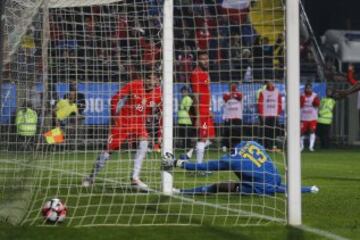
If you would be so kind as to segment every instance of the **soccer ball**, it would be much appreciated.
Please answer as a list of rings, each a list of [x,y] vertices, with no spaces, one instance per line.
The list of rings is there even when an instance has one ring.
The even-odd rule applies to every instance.
[[[66,205],[62,203],[60,199],[55,198],[48,201],[43,205],[42,210],[42,214],[45,220],[50,223],[59,223],[64,221],[67,213],[67,209]]]

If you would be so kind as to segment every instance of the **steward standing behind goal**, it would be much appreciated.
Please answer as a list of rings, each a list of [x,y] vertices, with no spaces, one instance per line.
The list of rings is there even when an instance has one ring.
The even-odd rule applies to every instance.
[[[182,97],[179,108],[178,115],[178,135],[181,140],[181,147],[185,149],[186,151],[192,148],[192,139],[194,135],[193,128],[193,122],[190,114],[190,110],[193,105],[193,100],[189,93],[187,86],[185,86],[181,88]]]
[[[310,135],[309,148],[310,151],[314,151],[314,147],[316,139],[315,133],[317,128],[318,112],[318,108],[320,104],[320,100],[316,93],[313,93],[312,86],[309,82],[305,87],[304,93],[300,96],[301,112],[300,111],[301,119],[301,152],[304,148],[304,143],[305,135],[308,134]]]
[[[128,83],[119,90],[111,99],[111,112],[112,124],[108,141],[107,147],[97,158],[92,171],[90,175],[84,179],[82,186],[87,187],[93,184],[98,173],[104,167],[107,160],[109,160],[112,152],[118,150],[124,142],[134,140],[138,141],[138,148],[134,158],[134,163],[133,170],[130,177],[132,186],[142,190],[147,190],[148,186],[140,180],[140,173],[143,161],[148,150],[148,143],[149,134],[146,127],[147,109],[155,105],[160,107],[162,94],[159,82],[159,74],[152,72],[146,76],[146,80],[137,79]],[[120,101],[122,105],[119,110]]]
[[[231,84],[230,91],[223,95],[224,104],[223,109],[223,118],[224,122],[222,138],[222,148],[225,153],[228,149],[232,148],[241,141],[242,124],[243,112],[243,100],[242,102],[243,97],[242,93],[238,91],[236,84]]]
[[[333,119],[333,113],[336,103],[336,99],[334,98],[332,89],[328,88],[326,92],[326,97],[325,97],[321,99],[319,109],[318,116],[317,135],[318,135],[320,139],[321,147],[326,149],[330,147],[330,135],[331,127]]]
[[[202,163],[204,158],[205,148],[211,144],[211,139],[215,138],[215,132],[213,118],[211,111],[211,98],[210,83],[210,79],[208,71],[209,67],[209,57],[207,51],[199,51],[198,54],[198,65],[193,71],[191,75],[191,84],[192,90],[194,97],[194,103],[196,119],[195,127],[198,132],[198,141],[196,145],[196,158],[198,163]],[[188,152],[187,157],[191,157],[189,153],[192,153],[192,149]]]
[[[258,110],[260,118],[260,123],[263,130],[261,135],[264,145],[266,149],[276,149],[275,140],[277,136],[276,131],[277,133],[278,120],[280,115],[282,111],[282,102],[281,95],[279,91],[271,81],[266,81],[266,87],[259,93],[258,104]]]

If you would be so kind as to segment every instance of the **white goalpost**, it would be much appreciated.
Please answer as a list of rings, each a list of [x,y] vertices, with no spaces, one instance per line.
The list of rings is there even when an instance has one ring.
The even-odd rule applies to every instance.
[[[164,111],[163,116],[164,120],[163,126],[164,134],[164,138],[162,152],[163,156],[167,153],[173,153],[173,95],[173,71],[174,47],[173,43],[174,39],[173,26],[173,0],[169,0],[164,2],[163,31],[163,97],[163,105]],[[172,194],[173,188],[173,177],[171,173],[167,171],[162,171],[162,189],[163,193],[167,195]]]
[[[301,225],[301,192],[299,108],[299,81],[299,37],[298,0],[241,0],[237,1],[221,0],[9,0],[4,3],[4,20],[0,83],[0,220],[20,225],[46,225],[41,213],[41,206],[50,199],[58,198],[68,206],[69,211],[63,225],[71,227],[75,226],[198,225],[205,224],[239,226],[265,225],[271,222],[294,225]],[[242,177],[232,168],[208,171],[190,171],[178,166],[163,168],[162,158],[168,153],[173,154],[175,159],[198,163],[202,153],[202,163],[235,156],[232,151],[241,141],[258,144],[244,154],[259,168],[265,161],[264,156],[271,160],[277,172],[268,175],[280,177],[287,190],[266,194],[254,191],[240,194]],[[277,114],[273,123],[267,123],[261,113],[261,100],[269,81],[277,90]],[[213,120],[215,136],[203,141],[203,135],[195,125],[202,120],[199,113]],[[140,117],[131,109],[121,124],[128,125],[127,133],[117,132],[120,115],[126,108],[142,111],[142,121],[134,123]],[[160,74],[160,84],[147,87],[147,80],[155,75]],[[135,170],[141,180],[147,188],[137,188],[133,183]],[[208,63],[201,62],[201,53],[209,57]],[[196,194],[181,194],[188,189],[196,189]],[[96,176],[86,186],[82,183],[90,176]],[[276,183],[267,183],[267,188],[276,189]],[[210,119],[203,126],[210,133]],[[254,167],[249,174],[257,175],[259,170]],[[144,143],[146,139],[146,153],[140,152]],[[141,91],[132,84],[143,84]],[[229,109],[236,110],[237,114],[229,114]],[[209,190],[206,195],[201,189]],[[257,185],[250,181],[249,186]],[[118,145],[114,147],[114,138]]]
[[[299,92],[300,84],[300,63],[299,48],[300,44],[299,37],[300,34],[299,29],[299,0],[287,0],[286,5],[286,29],[287,57],[287,112],[288,116],[287,121],[287,139],[288,137],[287,146],[287,153],[288,165],[287,169],[288,189],[288,214],[287,218],[290,225],[301,225],[302,221],[301,214],[301,167],[300,144],[300,96]]]

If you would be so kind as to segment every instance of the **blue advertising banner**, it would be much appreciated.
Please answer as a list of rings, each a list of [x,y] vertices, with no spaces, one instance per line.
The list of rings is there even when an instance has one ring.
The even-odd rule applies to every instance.
[[[1,97],[0,120],[0,124],[10,124],[11,122],[12,117],[15,116],[16,108],[16,88],[15,84],[6,83],[1,85]]]
[[[85,94],[86,103],[86,107],[84,111],[85,119],[85,124],[90,125],[105,125],[109,123],[110,109],[110,105],[111,97],[119,90],[120,86],[118,83],[81,83],[77,85],[78,92]],[[56,85],[56,90],[59,98],[62,98],[65,94],[69,92],[69,85],[64,83],[60,83]]]
[[[83,93],[85,95],[86,103],[86,108],[84,112],[85,118],[85,124],[90,125],[104,125],[109,124],[110,106],[111,97],[119,90],[121,84],[115,83],[79,83],[77,87],[79,92]],[[257,113],[257,98],[258,92],[263,86],[262,84],[252,83],[247,84],[239,84],[238,88],[243,94],[244,107],[243,118],[244,124],[256,124],[258,120]],[[16,107],[16,88],[14,84],[3,84],[1,94],[1,110],[0,123],[5,124],[10,123],[11,117],[15,115]],[[223,94],[229,90],[229,85],[222,83],[211,83],[211,90],[212,94],[211,103],[211,107],[216,123],[222,123],[223,103],[224,105]],[[174,121],[177,122],[177,112],[179,107],[179,103],[181,99],[181,91],[180,91],[184,84],[174,84]],[[69,85],[65,83],[60,83],[55,86],[59,98],[62,98],[65,94],[69,92]],[[314,83],[313,86],[314,91],[321,97],[325,97],[326,87],[326,83]],[[283,97],[283,108],[285,109],[285,84],[276,84]],[[43,89],[41,84],[36,87],[40,93]],[[301,86],[300,92],[303,91],[304,86]]]

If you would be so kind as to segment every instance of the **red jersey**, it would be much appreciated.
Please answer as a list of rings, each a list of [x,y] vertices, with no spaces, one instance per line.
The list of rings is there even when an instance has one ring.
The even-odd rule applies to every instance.
[[[209,74],[205,71],[200,68],[201,67],[196,67],[193,71],[191,75],[191,81],[192,89],[193,93],[197,95],[199,100],[198,107],[199,105],[199,114],[202,115],[210,115],[211,94],[210,91],[210,81]]]
[[[146,119],[152,108],[160,106],[161,102],[161,88],[157,87],[148,92],[145,91],[144,86],[144,82],[141,80],[135,80],[130,82],[120,89],[120,91],[111,98],[111,113],[113,117],[116,117],[115,121],[115,125],[111,127],[110,134],[108,141],[108,150],[117,150],[123,142],[141,138],[148,138],[148,133],[146,127]],[[118,113],[118,106],[120,100],[124,101],[120,111]]]
[[[146,93],[146,113],[149,117],[150,114],[153,114],[153,111],[155,108],[160,109],[162,108],[162,104],[161,106],[162,100],[162,94],[161,87],[159,86]]]
[[[113,96],[111,100],[111,112],[112,116],[117,117],[116,122],[126,122],[129,124],[136,124],[145,123],[147,112],[147,108],[151,105],[160,105],[161,101],[161,91],[160,87],[155,88],[147,93],[144,88],[144,84],[142,80],[133,80],[120,89],[120,91]],[[118,104],[120,100],[124,101],[123,105],[121,108],[120,112],[117,112]]]

